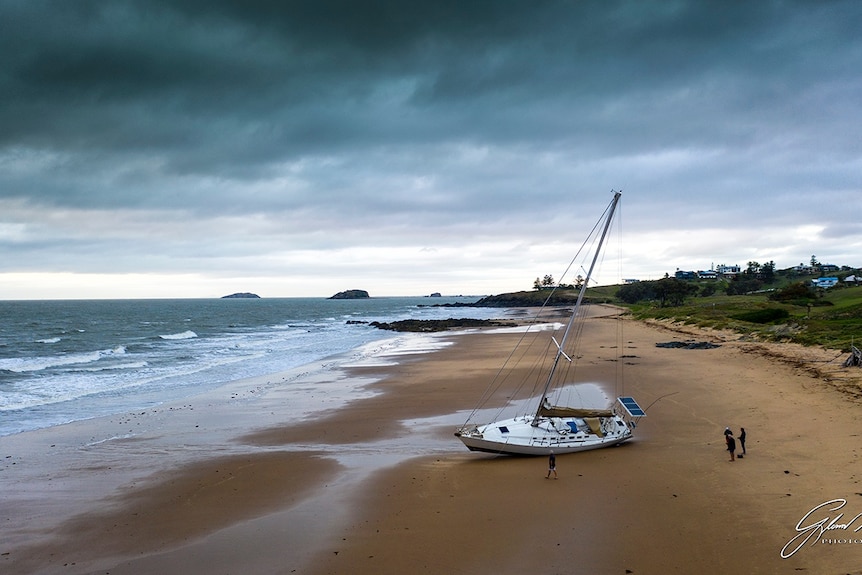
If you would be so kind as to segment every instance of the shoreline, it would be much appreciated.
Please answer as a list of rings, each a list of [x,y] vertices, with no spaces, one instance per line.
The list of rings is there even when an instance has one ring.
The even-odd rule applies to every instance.
[[[197,402],[164,425],[201,438],[199,446],[172,441],[166,428],[162,442],[142,439],[100,443],[59,455],[44,439],[22,438],[19,447],[41,449],[44,453],[10,456],[10,442],[1,438],[4,479],[27,478],[12,499],[21,507],[4,512],[0,563],[19,573],[161,572],[326,573],[395,573],[407,568],[428,572],[472,573],[490,568],[503,573],[540,566],[542,572],[594,573],[686,573],[700,571],[705,562],[716,566],[714,572],[850,572],[862,559],[862,545],[806,547],[786,560],[778,555],[805,511],[833,497],[847,497],[850,517],[862,510],[855,473],[859,404],[797,362],[776,361],[773,350],[713,333],[721,347],[709,350],[657,349],[655,342],[693,335],[623,319],[603,317],[589,320],[597,333],[610,335],[623,321],[627,343],[626,389],[650,410],[631,441],[623,446],[557,457],[560,481],[545,481],[545,459],[484,456],[467,451],[452,434],[472,407],[511,342],[513,334],[476,332],[437,336],[448,343],[438,352],[400,355],[396,364],[345,367],[344,378],[364,382],[355,400],[286,427],[287,416],[253,409],[263,402],[276,409],[279,397],[254,398],[221,433],[189,426],[230,414]],[[721,433],[726,425],[749,430],[748,458],[728,463]],[[122,464],[130,461],[130,450],[151,469],[144,481],[122,482]],[[588,369],[601,370],[612,350],[595,345],[584,350],[596,359]],[[190,451],[185,462],[173,452]],[[50,500],[38,504],[40,491]]]
[[[128,413],[102,416],[0,437],[0,473],[4,487],[0,519],[0,565],[10,564],[22,572],[87,572],[106,561],[103,555],[151,554],[182,541],[216,537],[220,530],[230,531],[248,520],[258,520],[272,513],[290,515],[290,508],[295,506],[307,529],[313,523],[303,506],[320,496],[309,487],[330,476],[343,475],[334,484],[359,481],[380,463],[362,462],[367,453],[338,453],[334,446],[315,441],[310,444],[282,445],[250,445],[244,438],[259,429],[290,427],[381,394],[374,386],[390,367],[421,359],[451,345],[436,334],[395,334],[287,371],[233,381],[194,396]],[[255,477],[266,477],[280,470],[286,481],[281,484],[271,481],[239,488],[244,498],[215,512],[196,511],[201,518],[183,517],[186,527],[172,530],[179,535],[174,540],[152,530],[149,524],[165,524],[171,520],[153,521],[161,514],[139,510],[144,498],[165,517],[171,517],[171,500],[183,500],[211,508],[219,507],[209,494],[219,492],[225,474],[234,485],[253,468]],[[99,543],[82,545],[96,559],[64,561],[59,567],[44,557],[78,553],[82,534]],[[133,547],[118,546],[116,524],[138,526],[123,535],[137,540]],[[84,571],[69,571],[70,565],[90,564]],[[323,500],[318,503],[335,515],[334,506]],[[262,488],[270,495],[246,497],[246,493],[259,492]],[[329,527],[321,522],[317,535],[323,535]],[[126,510],[114,515],[110,511],[117,507]]]

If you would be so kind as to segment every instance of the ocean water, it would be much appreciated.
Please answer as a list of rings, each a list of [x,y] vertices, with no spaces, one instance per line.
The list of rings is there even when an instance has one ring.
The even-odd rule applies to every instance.
[[[482,308],[445,308],[433,304],[474,302],[476,298],[418,298],[373,298],[361,300],[330,300],[326,298],[158,300],[0,301],[0,436],[147,407],[208,391],[235,380],[288,370],[338,354],[372,348],[371,342],[407,338],[360,322],[459,317],[486,318],[499,317],[501,310]]]

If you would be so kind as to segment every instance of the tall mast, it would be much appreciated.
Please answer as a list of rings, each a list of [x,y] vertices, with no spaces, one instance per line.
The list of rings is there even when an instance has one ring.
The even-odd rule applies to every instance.
[[[572,327],[577,316],[588,285],[599,256],[621,195],[620,191],[614,191],[614,196],[610,204],[608,213],[597,248],[594,255],[585,279],[579,293],[571,316],[570,317],[561,340],[557,345],[557,351],[550,371],[535,415],[531,423],[534,427],[538,425],[539,415],[544,404],[557,367],[561,357],[565,355],[564,349],[570,334]]]

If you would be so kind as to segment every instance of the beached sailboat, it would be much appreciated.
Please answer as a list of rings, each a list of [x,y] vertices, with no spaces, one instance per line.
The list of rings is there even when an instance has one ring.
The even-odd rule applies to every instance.
[[[470,424],[480,409],[473,410],[467,422],[454,433],[470,450],[513,455],[543,455],[576,452],[617,445],[631,438],[638,420],[646,414],[632,397],[618,397],[613,405],[605,408],[553,406],[550,400],[552,390],[572,384],[561,380],[561,360],[573,364],[578,355],[570,350],[575,335],[577,322],[583,319],[583,299],[599,257],[621,197],[621,192],[615,191],[612,199],[590,236],[595,239],[597,230],[602,230],[586,276],[583,281],[573,309],[559,341],[551,337],[553,359],[535,410],[508,418],[484,424]],[[492,383],[505,378],[506,365]],[[510,362],[519,355],[514,351],[506,362]],[[518,345],[523,345],[527,338],[523,336]]]

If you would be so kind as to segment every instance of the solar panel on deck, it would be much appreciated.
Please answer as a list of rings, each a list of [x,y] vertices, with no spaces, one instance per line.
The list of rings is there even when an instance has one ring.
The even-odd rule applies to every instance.
[[[632,397],[622,397],[618,398],[620,402],[625,408],[631,416],[636,417],[641,417],[646,415],[645,411],[644,411]]]

